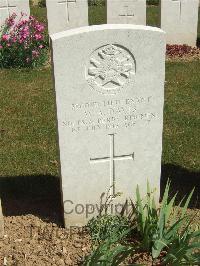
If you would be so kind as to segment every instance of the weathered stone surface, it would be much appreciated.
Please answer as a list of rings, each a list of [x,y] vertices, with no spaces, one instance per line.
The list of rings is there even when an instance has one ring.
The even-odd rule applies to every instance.
[[[84,26],[88,26],[88,4],[87,0],[47,0],[46,2],[47,8],[48,26],[49,34],[51,34],[67,30],[68,29]]]
[[[7,18],[14,13],[16,13],[19,19],[21,16],[21,12],[27,15],[28,17],[30,14],[29,0],[0,0],[0,28],[5,21],[6,19]]]
[[[107,23],[114,24],[135,24],[146,25],[146,0],[107,0]]]
[[[161,27],[166,33],[166,40],[168,44],[186,44],[192,46],[196,46],[197,35],[198,17],[199,0],[160,0]]]
[[[79,28],[52,35],[52,45],[57,111],[63,198],[65,213],[65,220],[66,226],[75,225],[84,225],[88,219],[99,212],[100,197],[103,192],[108,192],[108,197],[113,197],[117,194],[122,195],[113,199],[114,207],[108,211],[115,214],[115,208],[119,202],[124,202],[127,198],[134,197],[136,185],[139,184],[142,195],[146,192],[147,178],[152,187],[156,189],[157,200],[159,195],[162,145],[163,113],[165,65],[165,35],[162,30],[150,27],[122,24],[124,25],[105,25]],[[102,201],[105,203],[105,196]]]

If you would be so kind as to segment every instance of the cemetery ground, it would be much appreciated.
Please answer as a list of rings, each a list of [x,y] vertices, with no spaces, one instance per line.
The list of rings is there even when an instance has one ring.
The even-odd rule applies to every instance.
[[[76,265],[90,252],[92,244],[88,233],[74,229],[68,230],[62,228],[62,211],[59,184],[59,164],[56,129],[55,98],[50,63],[40,69],[0,70],[0,82],[1,116],[0,131],[1,149],[0,178],[0,192],[5,220],[5,236],[0,242],[0,264],[11,265]],[[199,149],[200,142],[199,137],[200,130],[199,121],[199,108],[200,60],[192,60],[188,61],[182,60],[172,60],[166,63],[166,74],[163,145],[161,188],[162,194],[167,178],[171,179],[172,192],[179,191],[178,200],[191,191],[194,186],[196,187],[188,213],[194,216],[194,224],[199,226],[200,215],[198,194],[200,194],[199,179],[200,162]],[[90,12],[90,24],[105,22],[105,14],[104,7],[91,7]],[[135,254],[133,262],[148,265],[153,265],[148,253]],[[157,25],[158,21],[154,7],[148,7],[148,25]],[[44,8],[36,8],[32,11],[42,22],[46,12]]]

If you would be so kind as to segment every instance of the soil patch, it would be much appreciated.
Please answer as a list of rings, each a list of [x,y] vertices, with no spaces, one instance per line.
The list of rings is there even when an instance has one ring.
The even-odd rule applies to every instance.
[[[83,230],[73,228],[69,229],[60,228],[57,224],[44,221],[36,216],[30,214],[30,215],[13,216],[5,218],[5,233],[4,237],[0,242],[0,265],[40,265],[81,265],[82,259],[91,251],[91,244],[89,235]]]

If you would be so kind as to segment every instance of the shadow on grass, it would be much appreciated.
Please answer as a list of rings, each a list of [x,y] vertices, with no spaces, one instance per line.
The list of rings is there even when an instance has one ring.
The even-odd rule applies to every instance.
[[[31,214],[36,216],[42,219],[42,220],[58,224],[58,225],[63,226],[63,211],[61,203],[60,181],[58,177],[45,175],[40,175],[38,176],[28,176],[6,177],[0,177],[0,195],[2,202],[2,207],[4,216],[11,216]]]
[[[199,49],[200,47],[200,37],[198,37],[197,40],[196,44]]]
[[[166,165],[162,165],[161,182],[161,198],[162,198],[166,184],[168,179],[171,181],[171,189],[170,193],[173,197],[174,193],[178,192],[176,203],[177,205],[183,197],[189,195],[193,188],[195,188],[195,190],[189,207],[192,208],[200,208],[200,173],[198,172],[193,172],[179,166],[171,164],[164,164]]]
[[[31,214],[36,216],[45,221],[52,222],[57,224],[63,227],[63,210],[61,200],[60,182],[58,177],[45,175],[38,176],[29,176],[7,177],[0,177],[0,195],[2,202],[3,212],[5,216],[11,216]],[[177,204],[182,197],[190,193],[194,186],[195,188],[195,192],[192,199],[190,207],[196,208],[200,208],[200,203],[199,199],[200,195],[200,177],[198,172],[191,172],[181,167],[170,164],[162,165],[161,190],[161,198],[168,178],[171,180],[171,196],[178,190]]]

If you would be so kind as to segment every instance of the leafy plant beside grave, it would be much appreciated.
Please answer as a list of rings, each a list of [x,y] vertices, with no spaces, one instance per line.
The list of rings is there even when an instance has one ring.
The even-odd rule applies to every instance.
[[[112,189],[112,187],[111,186],[107,193],[102,193],[100,199],[100,204],[99,215],[96,217],[94,217],[88,222],[87,227],[92,239],[93,245],[96,246],[98,245],[107,239],[112,238],[113,236],[113,232],[114,232],[117,227],[119,231],[115,233],[118,235],[122,233],[126,231],[131,227],[131,223],[125,215],[123,215],[123,207],[120,211],[119,215],[113,215],[109,214],[109,208],[113,203],[113,199],[119,197],[121,193],[117,193],[114,197],[109,193]]]
[[[133,203],[133,220],[137,225],[137,232],[140,236],[140,248],[151,253],[153,260],[157,259],[164,250],[167,254],[164,259],[164,262],[173,265],[172,263],[187,264],[200,262],[200,256],[198,260],[194,252],[195,248],[200,248],[200,243],[196,240],[200,241],[200,230],[194,231],[191,225],[192,221],[192,217],[189,217],[186,213],[189,204],[194,191],[192,191],[185,201],[183,207],[184,198],[175,209],[175,201],[177,194],[169,201],[169,197],[170,184],[167,183],[161,204],[159,209],[156,207],[155,200],[148,184],[147,187],[147,195],[145,201],[140,198],[139,186],[136,190],[136,204]]]
[[[147,252],[151,254],[152,260],[156,264],[157,259],[161,260],[162,265],[200,265],[200,259],[199,253],[200,247],[200,230],[197,228],[193,228],[192,223],[193,218],[187,214],[187,209],[194,191],[194,189],[186,199],[182,199],[178,206],[175,208],[175,201],[177,194],[169,200],[170,183],[167,183],[166,187],[160,207],[157,207],[155,203],[154,194],[150,189],[149,183],[147,186],[147,195],[143,200],[140,195],[139,186],[136,190],[136,200],[132,204],[132,212],[130,222],[124,217],[104,215],[97,218],[93,218],[88,224],[89,231],[94,243],[93,252],[85,259],[85,265],[120,265],[115,262],[121,262],[135,253]]]
[[[100,216],[96,218],[93,218],[89,221],[87,226],[89,230],[93,243],[95,246],[99,244],[107,239],[112,238],[113,234],[117,227],[118,229],[117,233],[116,231],[116,236],[126,231],[130,228],[130,222],[126,217],[122,216],[115,215],[115,216],[106,214],[108,215],[106,215]]]
[[[22,14],[19,21],[16,14],[12,14],[7,20],[6,18],[5,24],[1,27],[0,34],[0,68],[27,67],[33,67],[42,66],[46,62],[47,56],[47,43],[44,33],[45,29],[44,25],[40,23],[32,16],[26,18],[25,14]]]
[[[85,266],[92,266],[96,265],[107,266],[117,266],[125,260],[129,255],[133,254],[134,250],[134,248],[128,245],[126,242],[122,243],[122,242],[127,236],[130,232],[131,229],[128,229],[122,232],[120,231],[120,227],[116,227],[113,231],[111,235],[97,246],[89,256],[87,256],[83,264]]]

